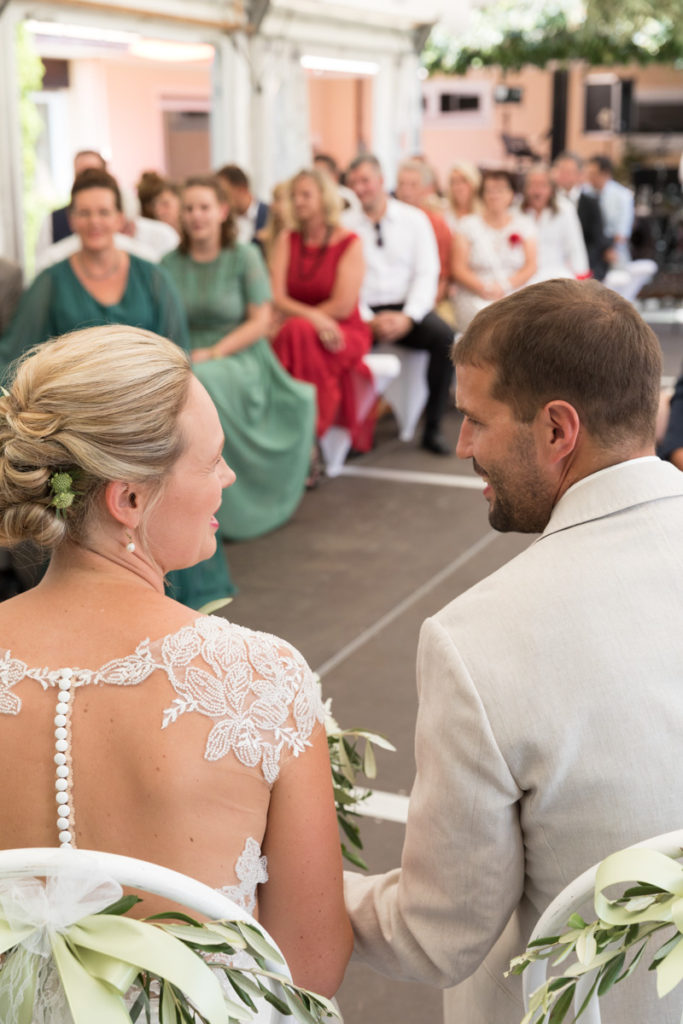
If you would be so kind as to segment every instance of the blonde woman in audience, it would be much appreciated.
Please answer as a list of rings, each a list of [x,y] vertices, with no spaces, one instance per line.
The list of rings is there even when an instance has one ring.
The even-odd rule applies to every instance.
[[[332,424],[349,428],[354,446],[358,451],[371,448],[374,422],[371,406],[366,415],[359,414],[358,395],[371,381],[370,371],[362,360],[371,347],[371,331],[360,317],[358,302],[365,267],[360,239],[340,223],[340,199],[329,178],[316,169],[300,171],[291,181],[290,192],[295,230],[282,232],[275,245],[271,273],[274,304],[285,320],[273,339],[273,349],[292,377],[315,384],[318,410],[316,437],[321,437]],[[321,470],[319,459],[314,455],[308,486],[314,485]]]
[[[514,191],[510,175],[504,170],[484,171],[480,193],[482,207],[481,214],[471,214],[459,220],[454,234],[453,255],[453,277],[458,286],[454,300],[455,317],[458,330],[463,332],[477,312],[492,302],[512,292],[526,284],[536,271],[536,230],[530,219],[513,207]]]
[[[292,230],[292,219],[290,199],[290,184],[288,180],[276,184],[273,188],[268,215],[264,227],[257,232],[256,239],[261,247],[268,266],[270,267],[276,241],[283,230]]]
[[[523,213],[530,217],[536,226],[538,251],[537,256],[538,270],[528,283],[534,283],[554,278],[571,277],[581,280],[591,276],[587,251],[579,218],[571,201],[559,195],[546,164],[536,164],[526,173],[521,209]]]
[[[179,346],[154,334],[125,326],[92,327],[48,342],[27,354],[0,400],[0,545],[34,541],[52,554],[47,572],[36,588],[0,604],[0,640],[4,661],[0,730],[6,784],[0,802],[3,848],[73,846],[141,858],[186,873],[220,890],[255,914],[280,945],[298,984],[331,995],[340,983],[353,941],[343,902],[341,860],[322,705],[317,684],[302,656],[285,641],[198,613],[164,595],[164,574],[205,560],[216,550],[217,508],[236,476],[222,458],[223,432],[217,411]],[[55,744],[55,702],[67,738]],[[147,896],[140,911],[145,915],[163,908]]]
[[[304,492],[314,431],[315,395],[311,386],[293,379],[281,366],[267,339],[271,318],[269,278],[257,245],[237,242],[235,223],[218,177],[190,177],[182,189],[182,240],[179,249],[165,257],[163,262],[184,304],[189,323],[191,354],[196,374],[210,394],[218,410],[225,436],[224,458],[237,474],[237,484],[226,493],[218,518],[222,537],[240,541],[259,536],[283,524],[292,516]]]
[[[466,161],[460,161],[452,165],[449,173],[447,198],[448,202],[444,215],[452,231],[455,231],[459,220],[468,215],[480,212],[481,206],[479,195],[481,184],[481,175],[478,169],[472,164]]]

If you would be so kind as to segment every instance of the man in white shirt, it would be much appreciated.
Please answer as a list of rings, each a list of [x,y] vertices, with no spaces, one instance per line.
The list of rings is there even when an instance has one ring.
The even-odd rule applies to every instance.
[[[518,1024],[524,1014],[520,976],[504,976],[511,957],[521,953],[540,914],[570,881],[600,859],[625,846],[680,827],[683,779],[675,768],[683,727],[682,634],[683,474],[653,456],[661,367],[660,342],[628,301],[596,282],[564,279],[526,287],[478,312],[455,348],[457,405],[464,417],[456,452],[483,478],[490,525],[496,530],[540,534],[523,553],[458,597],[422,625],[417,660],[419,703],[415,742],[416,776],[411,794],[401,868],[374,877],[346,874],[346,899],[354,930],[356,956],[385,974],[442,986],[457,985],[446,994],[446,1024]],[[680,993],[660,1001],[646,969],[606,995],[602,1020],[624,1024],[680,1024]]]
[[[596,155],[589,159],[586,166],[586,180],[598,197],[603,218],[605,233],[611,239],[615,257],[610,261],[613,266],[622,266],[631,261],[629,245],[634,219],[634,197],[632,191],[614,180],[612,160],[603,155]]]
[[[560,194],[572,202],[580,221],[592,275],[599,280],[603,280],[607,271],[606,253],[609,249],[609,241],[605,236],[601,209],[597,197],[588,193],[582,186],[582,175],[583,163],[580,157],[573,153],[563,152],[556,157],[552,166],[552,176]]]
[[[346,180],[360,201],[362,212],[347,211],[343,218],[347,227],[357,233],[362,240],[366,269],[360,296],[360,315],[369,323],[376,343],[395,344],[428,351],[430,355],[427,380],[429,394],[426,407],[422,447],[436,455],[450,455],[451,449],[441,430],[441,421],[447,406],[453,369],[450,357],[453,341],[453,329],[434,313],[440,270],[438,251],[431,224],[423,211],[394,199],[386,193],[381,168],[377,158],[368,154],[356,158],[350,165]]]
[[[242,243],[258,242],[257,235],[265,225],[268,213],[268,206],[252,195],[249,179],[243,170],[235,164],[229,164],[221,168],[217,174],[226,192],[228,201],[236,221],[238,241]]]

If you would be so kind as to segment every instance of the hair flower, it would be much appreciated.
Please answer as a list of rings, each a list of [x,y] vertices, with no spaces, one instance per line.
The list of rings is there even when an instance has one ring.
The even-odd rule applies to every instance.
[[[53,495],[49,505],[55,508],[57,515],[63,514],[65,510],[71,506],[75,498],[75,494],[72,489],[73,479],[69,473],[60,471],[53,474],[49,480],[49,485]]]
[[[522,236],[517,233],[512,233],[508,239],[509,245],[513,246],[521,244],[523,240]]]

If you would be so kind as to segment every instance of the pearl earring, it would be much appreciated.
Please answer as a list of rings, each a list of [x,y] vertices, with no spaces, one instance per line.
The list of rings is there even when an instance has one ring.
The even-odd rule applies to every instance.
[[[126,550],[131,554],[135,552],[136,546],[133,540],[132,536],[129,531],[126,531],[126,535],[129,539],[126,545]]]

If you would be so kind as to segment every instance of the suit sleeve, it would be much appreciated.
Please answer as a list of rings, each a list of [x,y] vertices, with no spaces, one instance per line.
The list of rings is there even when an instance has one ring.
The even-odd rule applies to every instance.
[[[579,202],[578,211],[588,254],[590,267],[596,279],[601,280],[605,275],[607,268],[603,255],[610,245],[610,240],[605,236],[602,214],[597,199],[584,193]]]
[[[444,987],[461,982],[479,966],[507,923],[522,894],[524,877],[524,852],[517,805],[521,794],[502,756],[472,678],[448,632],[433,618],[423,624],[418,653],[418,681],[419,703],[415,746],[417,773],[411,797],[401,867],[384,875],[365,877],[347,872],[345,879],[347,906],[353,925],[356,957],[384,974]]]

